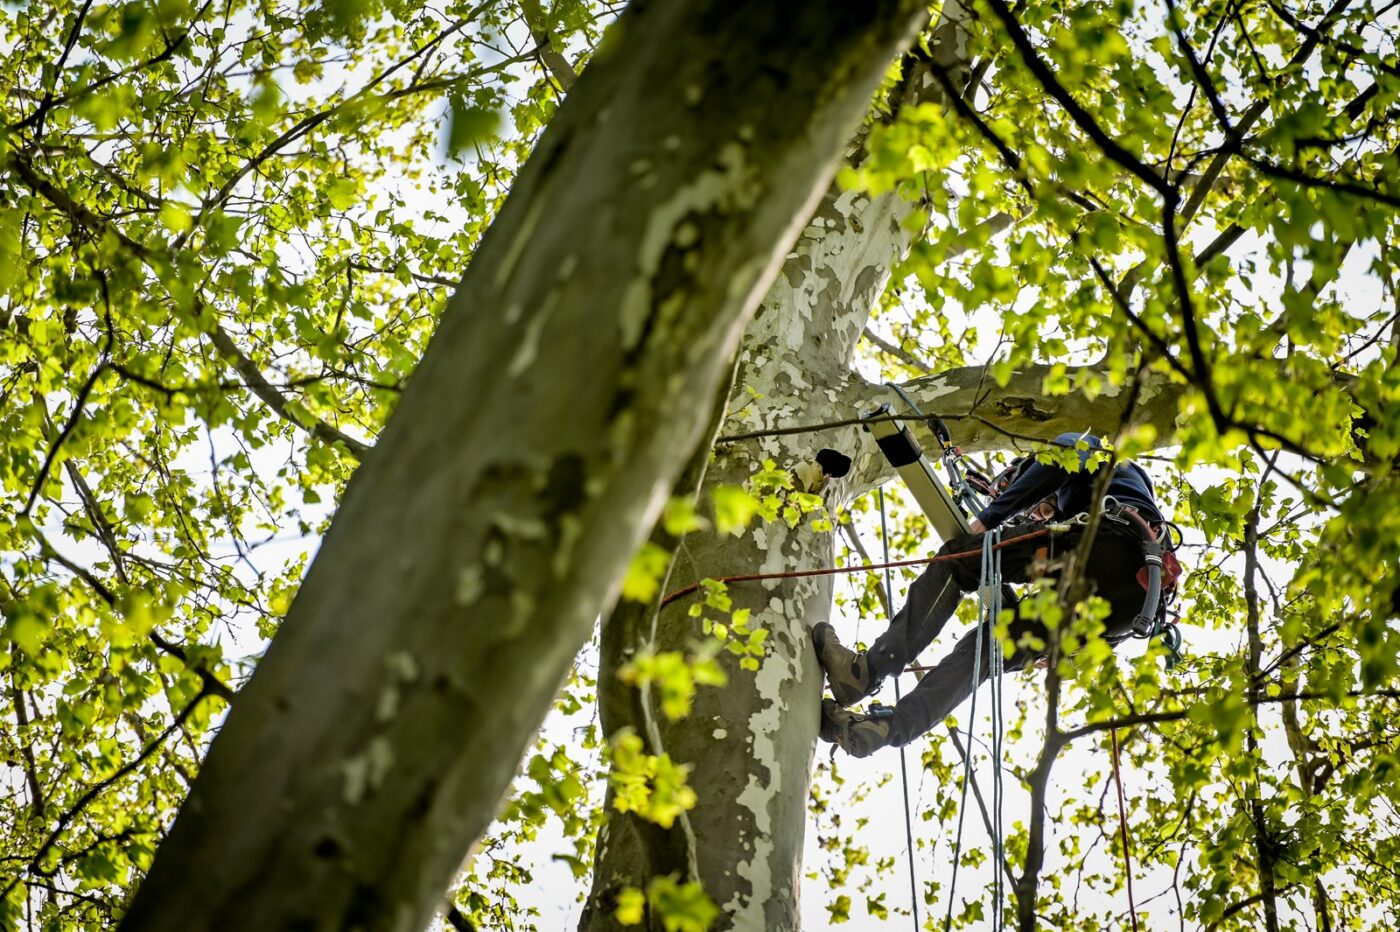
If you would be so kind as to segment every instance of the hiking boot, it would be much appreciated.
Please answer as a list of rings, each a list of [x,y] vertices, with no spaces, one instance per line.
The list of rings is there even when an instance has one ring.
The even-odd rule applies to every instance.
[[[819,662],[824,670],[833,696],[841,706],[848,707],[873,693],[878,685],[879,678],[872,675],[866,652],[857,652],[843,646],[840,642],[832,625],[821,622],[813,628],[812,634]]]
[[[842,708],[832,699],[823,699],[820,732],[821,739],[833,743],[854,757],[863,758],[889,743],[890,718],[888,714],[879,717],[853,712]]]

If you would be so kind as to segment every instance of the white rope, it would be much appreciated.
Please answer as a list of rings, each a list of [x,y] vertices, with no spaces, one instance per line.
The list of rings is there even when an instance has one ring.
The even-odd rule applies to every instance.
[[[1005,891],[1001,868],[1004,858],[1003,822],[1002,743],[1004,734],[1002,680],[1004,669],[1004,655],[994,631],[1002,606],[1001,552],[995,548],[1001,537],[999,528],[984,534],[980,578],[980,611],[975,636],[975,647],[972,674],[972,693],[969,711],[968,744],[965,756],[947,911],[944,926],[945,932],[950,929],[956,898],[957,877],[961,855],[968,786],[972,778],[972,759],[976,720],[977,694],[981,679],[981,662],[986,638],[990,677],[994,680],[991,693],[992,713],[992,746],[993,768],[992,807],[994,814],[992,827],[993,865],[991,928],[1000,929]]]
[[[907,770],[904,748],[901,744],[899,749],[902,798],[906,829],[907,855],[911,896],[911,912],[915,932],[919,931],[917,884],[915,869],[912,830],[912,817],[910,809]],[[885,503],[882,489],[877,489],[881,523],[881,536],[885,565],[884,572],[885,606],[893,608],[889,547]],[[900,701],[899,674],[893,676],[896,704]]]

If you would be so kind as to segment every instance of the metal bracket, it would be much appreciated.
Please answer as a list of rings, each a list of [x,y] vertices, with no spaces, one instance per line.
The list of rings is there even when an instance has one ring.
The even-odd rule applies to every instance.
[[[956,503],[947,487],[938,477],[931,463],[907,426],[900,419],[885,419],[892,411],[890,404],[883,404],[862,416],[867,419],[882,418],[865,423],[864,428],[870,432],[891,465],[910,490],[939,537],[944,541],[969,533],[969,520]]]

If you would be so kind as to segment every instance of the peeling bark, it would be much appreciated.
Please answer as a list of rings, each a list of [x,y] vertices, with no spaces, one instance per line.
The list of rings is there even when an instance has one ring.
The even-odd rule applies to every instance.
[[[618,928],[612,909],[617,891],[626,886],[645,888],[651,878],[675,871],[698,881],[723,912],[714,929],[792,930],[799,926],[798,892],[810,766],[818,723],[820,678],[808,633],[811,625],[829,616],[832,596],[829,577],[735,585],[729,591],[736,609],[749,608],[753,626],[768,629],[767,654],[757,672],[727,664],[728,686],[699,691],[689,718],[667,722],[659,711],[638,706],[644,699],[617,682],[617,671],[635,649],[683,650],[699,633],[685,601],[668,607],[642,632],[626,608],[605,623],[600,678],[606,729],[650,718],[657,738],[651,750],[692,766],[691,782],[702,789],[697,807],[669,832],[614,814],[600,836],[592,890],[581,928],[595,930]],[[909,248],[911,234],[903,223],[913,205],[893,193],[875,199],[834,189],[828,192],[743,337],[738,384],[758,392],[756,400],[737,390],[725,432],[821,420],[853,403],[851,397],[870,386],[852,386],[849,367],[871,309],[889,281],[891,270]],[[692,534],[673,562],[669,589],[715,575],[830,566],[834,554],[831,534],[777,524],[754,528],[739,539]],[[719,450],[705,478],[705,488],[744,482],[765,457],[790,466],[810,459],[824,440],[819,436],[768,437]],[[933,52],[948,69],[964,68],[960,6],[950,4],[934,35]],[[928,75],[912,72],[905,88],[935,100],[940,90]],[[851,483],[833,483],[824,493],[833,510],[849,499]]]
[[[734,607],[751,609],[753,624],[769,629],[768,652],[757,673],[728,664],[729,684],[721,689],[701,689],[689,718],[669,723],[637,693],[617,680],[617,671],[637,649],[682,650],[700,633],[684,602],[661,610],[651,637],[654,609],[621,608],[605,624],[599,685],[604,730],[655,722],[656,739],[648,749],[690,765],[700,799],[694,811],[669,831],[612,811],[599,839],[592,889],[580,928],[589,932],[620,928],[613,914],[616,892],[671,873],[698,880],[723,911],[715,929],[798,929],[800,867],[812,751],[816,742],[821,680],[807,632],[831,613],[831,590],[825,578],[731,585]],[[849,419],[897,397],[887,388],[864,381],[850,371],[851,356],[894,266],[910,247],[911,234],[903,223],[912,206],[894,195],[873,199],[833,190],[826,196],[743,338],[738,388],[724,435]],[[1045,397],[1042,386],[1050,367],[1027,367],[999,387],[980,366],[932,374],[904,386],[926,410],[946,416],[967,451],[1003,449],[1071,430],[1119,428],[1131,392],[1109,388],[1097,396]],[[831,535],[777,525],[758,528],[738,540],[693,533],[674,562],[668,592],[706,577],[828,567],[834,558]],[[887,463],[857,425],[817,433],[761,437],[718,448],[704,487],[744,482],[764,459],[794,467],[827,445],[856,459],[853,473],[823,490],[833,510],[889,478]],[[1156,426],[1162,438],[1170,437],[1183,388],[1155,376],[1136,393],[1136,419]],[[961,40],[965,9],[950,3],[934,35],[931,51],[943,69],[956,74],[967,68]],[[914,101],[941,100],[941,85],[913,70],[902,86]],[[1008,227],[1014,218],[997,217],[992,230]]]
[[[426,924],[469,845],[490,822],[517,763],[599,612],[610,606],[628,559],[643,539],[706,421],[702,400],[713,397],[749,316],[818,198],[881,76],[927,14],[921,3],[902,0],[797,7],[709,0],[637,1],[612,27],[613,43],[593,58],[540,141],[482,245],[378,445],[367,455],[279,634],[236,703],[121,928],[128,929],[420,929]]]

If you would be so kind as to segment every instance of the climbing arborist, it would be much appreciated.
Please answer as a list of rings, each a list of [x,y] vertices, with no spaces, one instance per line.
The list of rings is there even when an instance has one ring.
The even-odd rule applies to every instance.
[[[979,670],[978,686],[989,676],[989,652],[974,666],[978,632],[974,629],[893,708],[866,715],[845,709],[875,692],[885,677],[897,674],[934,640],[956,609],[964,593],[977,590],[985,533],[1023,514],[1027,523],[1008,528],[1001,551],[1003,580],[1026,584],[1038,570],[1053,578],[1058,571],[1057,559],[1076,548],[1085,526],[1073,520],[1087,513],[1095,480],[1103,466],[1087,467],[1099,440],[1091,435],[1069,433],[1055,437],[1054,444],[1079,451],[1080,469],[1074,471],[1027,456],[1017,460],[996,482],[995,497],[970,523],[971,533],[949,539],[938,551],[939,558],[911,585],[906,603],[867,652],[843,647],[830,624],[821,623],[812,630],[817,653],[835,700],[823,699],[820,737],[861,758],[886,745],[905,745],[940,722],[972,693],[974,669]],[[1128,461],[1115,466],[1106,490],[1107,507],[1084,571],[1086,579],[1111,608],[1104,635],[1111,644],[1139,632],[1146,583],[1138,580],[1145,563],[1143,541],[1166,534],[1164,519],[1155,501],[1151,480],[1140,466]],[[1017,617],[1008,626],[1014,652],[1004,660],[1005,671],[1019,670],[1042,656],[1041,651],[1026,644],[1027,635],[1040,645],[1046,643],[1047,631],[1039,621]],[[1016,541],[1033,530],[1035,521],[1046,524],[1041,533]],[[997,642],[984,626],[982,642],[988,647]],[[1172,559],[1172,582],[1177,568]]]

